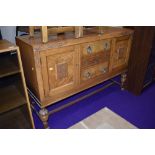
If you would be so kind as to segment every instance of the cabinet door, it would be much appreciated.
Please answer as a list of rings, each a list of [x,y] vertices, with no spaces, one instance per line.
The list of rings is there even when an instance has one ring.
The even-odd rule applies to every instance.
[[[73,48],[61,48],[63,49],[59,49],[53,53],[57,53],[55,54],[54,54],[46,56],[46,72],[43,71],[43,77],[45,77],[47,78],[44,78],[45,87],[45,95],[52,96],[56,94],[62,93],[67,91],[73,88],[76,84],[77,78],[76,73],[77,75],[77,67],[78,67],[77,63],[76,50],[75,52]],[[46,74],[48,75],[44,75],[44,74]],[[51,53],[53,52],[52,50]],[[45,67],[43,68],[44,69]]]
[[[113,52],[112,53],[112,68],[122,67],[127,65],[128,61],[129,54],[130,50],[131,38],[130,36],[126,36],[124,37],[120,37],[115,39],[115,43]]]

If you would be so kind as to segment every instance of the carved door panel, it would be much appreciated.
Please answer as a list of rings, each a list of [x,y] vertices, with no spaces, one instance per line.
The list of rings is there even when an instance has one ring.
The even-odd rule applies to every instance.
[[[128,61],[130,46],[130,44],[131,40],[129,36],[124,36],[126,37],[120,37],[115,40],[115,46],[112,57],[112,68],[121,67],[127,65]]]
[[[51,96],[56,95],[60,93],[63,93],[67,91],[73,89],[76,84],[77,80],[77,71],[78,69],[76,51],[72,48],[66,48],[61,49],[57,49],[58,53],[50,55],[46,56],[46,66],[43,68],[47,70],[42,74],[47,74],[42,76],[45,84],[45,95]],[[52,54],[52,51],[51,52]]]

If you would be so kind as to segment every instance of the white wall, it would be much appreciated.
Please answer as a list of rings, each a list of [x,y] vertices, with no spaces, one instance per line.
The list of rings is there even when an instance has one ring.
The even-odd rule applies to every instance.
[[[9,41],[13,43],[15,43],[16,30],[16,26],[0,26],[1,31],[3,39],[7,39]]]

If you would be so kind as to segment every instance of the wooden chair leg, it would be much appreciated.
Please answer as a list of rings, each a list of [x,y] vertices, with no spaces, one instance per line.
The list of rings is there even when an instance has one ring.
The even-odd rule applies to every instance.
[[[99,34],[103,34],[103,26],[98,26],[99,32]]]
[[[78,38],[83,37],[83,26],[75,26],[75,38]]]
[[[44,43],[48,42],[48,31],[47,26],[43,26],[41,27],[42,35],[42,42]]]

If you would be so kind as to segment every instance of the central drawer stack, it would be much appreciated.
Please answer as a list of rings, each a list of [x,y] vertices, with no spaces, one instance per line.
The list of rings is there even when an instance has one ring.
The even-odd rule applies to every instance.
[[[104,75],[109,71],[110,54],[111,48],[111,40],[102,40],[104,41],[99,41],[83,44],[81,46],[81,82],[83,82],[87,80],[92,79],[99,76]]]

